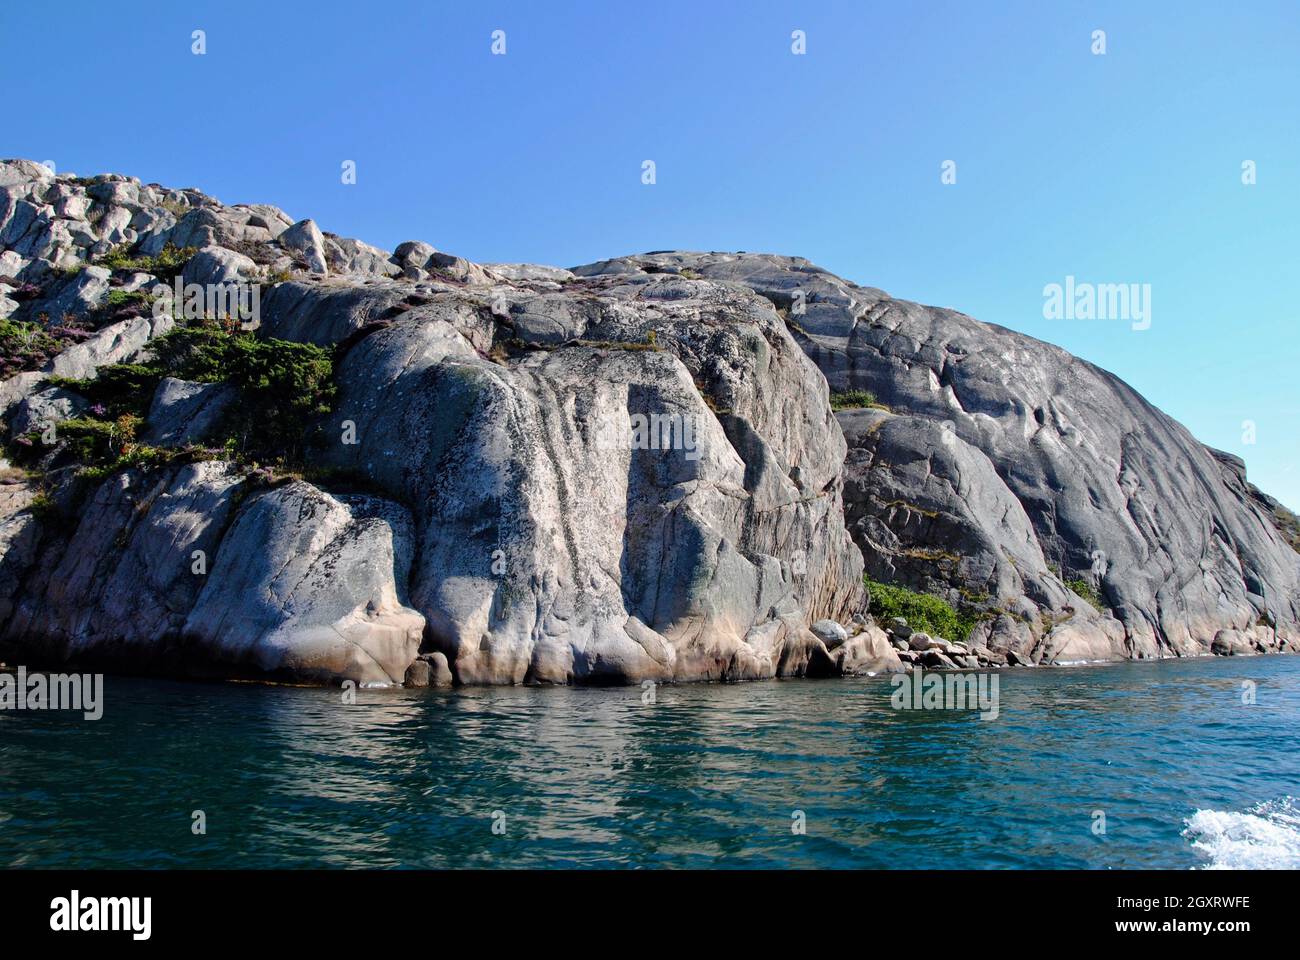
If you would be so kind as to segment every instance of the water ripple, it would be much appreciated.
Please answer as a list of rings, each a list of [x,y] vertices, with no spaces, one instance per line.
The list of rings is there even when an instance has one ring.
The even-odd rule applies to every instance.
[[[897,867],[926,868],[1296,866],[1300,840],[1292,797],[1300,794],[1300,658],[1270,657],[1002,673],[999,719],[952,711],[894,711],[887,679],[660,687],[655,704],[642,704],[640,688],[360,692],[357,705],[345,705],[337,691],[239,684],[203,685],[108,678],[103,720],[51,713],[0,713],[0,818],[9,866],[120,867]],[[1241,703],[1241,681],[1256,682],[1258,704]],[[207,834],[192,833],[192,813],[205,814]]]

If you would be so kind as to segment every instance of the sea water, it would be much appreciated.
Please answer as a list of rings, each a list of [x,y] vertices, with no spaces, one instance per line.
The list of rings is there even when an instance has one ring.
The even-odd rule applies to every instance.
[[[649,698],[642,687],[358,691],[353,705],[336,689],[105,678],[100,720],[64,711],[0,712],[0,864],[34,867],[299,867],[1156,868],[1300,867],[1300,657],[1276,656],[1002,671],[996,720],[969,710],[896,710],[888,678],[658,686]]]

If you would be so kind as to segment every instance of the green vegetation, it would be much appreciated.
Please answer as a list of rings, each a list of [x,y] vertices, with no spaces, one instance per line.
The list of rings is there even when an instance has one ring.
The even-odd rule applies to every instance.
[[[36,495],[30,502],[26,508],[39,519],[43,520],[51,518],[57,513],[55,506],[51,498],[43,492]]]
[[[459,277],[452,272],[449,268],[441,266],[429,266],[425,268],[428,274],[430,279],[456,286],[463,286],[465,282],[463,278]]]
[[[1066,585],[1077,595],[1099,610],[1104,609],[1105,602],[1089,581],[1082,578],[1067,581]]]
[[[943,562],[956,563],[960,561],[960,556],[952,552],[937,548],[915,547],[907,547],[899,550],[901,555],[914,559],[935,563]]]
[[[57,426],[56,432],[59,439],[66,444],[66,449],[76,462],[84,464],[100,464],[113,461],[133,442],[141,422],[138,416],[127,414],[111,420],[94,417],[80,417],[60,422]]]
[[[863,578],[870,595],[870,613],[883,624],[896,617],[905,618],[912,629],[950,640],[964,641],[981,616],[960,614],[948,603],[939,597],[914,591],[901,586],[880,583]]]
[[[118,289],[109,291],[103,302],[86,314],[85,321],[91,328],[97,330],[119,321],[147,315],[151,310],[151,305],[156,298],[153,294],[144,290],[138,290],[129,292]]]
[[[0,318],[0,379],[9,377],[16,373],[40,368],[66,346],[66,340],[55,335],[38,323],[18,322]]]
[[[154,391],[163,374],[153,365],[131,364],[114,364],[101,367],[96,378],[84,380],[52,376],[48,381],[51,386],[63,388],[80,394],[102,410],[95,413],[97,417],[115,418],[129,414],[141,418],[146,413]]]
[[[136,435],[142,422],[139,416],[128,414],[111,419],[90,415],[62,421],[55,427],[61,466],[76,465],[78,479],[97,483],[119,469],[135,466],[157,466],[179,456],[193,457],[194,451],[190,449],[180,451],[154,447],[136,442]],[[42,455],[35,443],[40,436],[36,430],[19,439],[15,454],[29,460]]]
[[[114,270],[127,270],[151,274],[165,281],[169,281],[180,273],[185,264],[197,252],[195,247],[179,248],[169,242],[157,256],[131,257],[129,245],[121,245],[111,250],[98,261],[98,265]]]
[[[889,409],[878,402],[874,394],[867,390],[852,390],[831,393],[830,400],[832,410],[841,410],[871,408],[886,410]]]
[[[50,383],[79,393],[92,404],[84,416],[58,424],[57,433],[71,461],[82,465],[85,476],[100,477],[120,467],[159,463],[176,454],[136,443],[136,434],[160,380],[169,376],[192,381],[229,384],[239,392],[219,428],[220,446],[228,458],[261,464],[301,465],[312,433],[312,419],[330,410],[335,394],[332,353],[315,345],[255,337],[251,333],[226,330],[212,322],[180,327],[150,344],[154,358],[146,363],[102,366],[93,380],[52,379]],[[22,439],[27,460],[40,455],[31,436]]]
[[[192,460],[208,458],[206,453],[195,448],[185,448],[180,450],[161,448],[139,443],[123,444],[122,450],[115,459],[98,466],[86,467],[78,472],[79,477],[94,482],[100,482],[116,471],[133,467],[148,468],[160,466],[177,459]]]
[[[152,294],[142,290],[129,292],[118,289],[110,291],[107,295],[104,306],[110,310],[116,311],[122,308],[137,305],[146,306],[152,303],[154,299]]]

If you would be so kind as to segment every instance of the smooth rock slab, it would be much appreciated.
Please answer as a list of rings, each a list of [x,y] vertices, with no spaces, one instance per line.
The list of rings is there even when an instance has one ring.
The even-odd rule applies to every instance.
[[[331,495],[299,480],[273,489],[248,490],[243,470],[216,460],[143,473],[135,469],[112,475],[97,488],[72,535],[32,556],[29,513],[4,521],[0,541],[0,606],[12,606],[0,633],[2,643],[49,661],[89,663],[181,675],[236,676],[385,685],[400,684],[419,651],[425,619],[402,602],[414,546],[410,519],[401,507],[375,497]],[[29,570],[20,595],[10,586],[18,560]]]
[[[88,403],[82,396],[60,388],[49,388],[35,393],[17,403],[9,418],[10,435],[16,437],[31,431],[44,429],[48,425],[73,418],[86,409]]]
[[[182,628],[186,637],[225,658],[250,665],[267,674],[322,681],[349,679],[363,684],[400,685],[418,652],[425,618],[405,604],[399,584],[405,584],[413,553],[413,532],[408,515],[395,504],[368,496],[333,496],[299,480],[284,486],[253,495],[243,506],[226,534],[201,594]]]
[[[238,393],[232,386],[219,383],[199,383],[167,377],[160,382],[155,392],[146,420],[146,428],[143,435],[144,442],[156,446],[182,446],[189,443],[199,443],[211,435],[233,403],[237,401]]]

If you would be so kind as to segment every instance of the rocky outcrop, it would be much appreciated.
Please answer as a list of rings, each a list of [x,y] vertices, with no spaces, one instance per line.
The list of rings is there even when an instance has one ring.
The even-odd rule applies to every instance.
[[[187,283],[262,285],[255,335],[327,347],[334,360],[332,410],[315,421],[299,479],[256,464],[226,461],[220,430],[239,397],[227,384],[163,379],[138,433],[150,456],[87,474],[50,454],[43,477],[16,480],[23,493],[0,498],[0,656],[182,674],[411,685],[729,680],[1285,649],[1296,642],[1299,562],[1236,462],[1214,455],[1116,379],[1047,345],[952,313],[901,303],[792,259],[754,255],[654,254],[576,268],[476,264],[413,240],[389,254],[263,205],[225,206],[195,190],[172,190],[116,176],[84,180],[13,161],[0,164],[0,261],[7,271],[3,307],[17,320],[49,323],[49,308],[68,310],[83,332],[48,361],[0,381],[0,417],[30,425],[87,411],[87,401],[49,377],[93,378],[104,364],[141,359],[175,321],[148,310],[114,314],[131,292],[153,290],[170,267]],[[977,619],[967,638],[888,633],[865,615],[864,567],[870,578],[938,594]],[[887,408],[831,412],[830,389],[872,389]]]
[[[1046,662],[1207,654],[1220,630],[1238,631],[1255,650],[1293,649],[1300,641],[1300,558],[1278,528],[1286,525],[1245,482],[1244,465],[1211,451],[1116,377],[1049,344],[951,311],[895,300],[882,291],[845,282],[802,259],[767,255],[671,253],[622,258],[573,269],[576,275],[620,277],[683,275],[736,284],[771,299],[835,391],[868,390],[896,417],[857,414],[843,418],[851,439],[845,488],[852,529],[871,571],[980,610],[987,616],[974,639]],[[1069,583],[1097,596],[1096,605],[1069,590]]]
[[[36,561],[36,549],[40,534],[40,522],[31,508],[37,494],[31,485],[10,474],[14,473],[6,460],[0,460],[0,623],[8,623],[25,574]]]
[[[860,559],[844,529],[839,495],[843,440],[826,404],[823,383],[766,303],[752,297],[726,303],[710,284],[671,298],[654,284],[588,290],[588,309],[566,328],[530,325],[532,292],[501,288],[462,293],[407,311],[357,343],[339,368],[340,398],[327,434],[356,438],[331,449],[330,465],[362,474],[393,497],[414,504],[423,547],[412,578],[412,600],[429,621],[430,645],[446,655],[459,682],[663,679],[742,679],[805,673],[823,649],[806,628],[810,619],[849,616],[861,606]],[[527,344],[503,363],[485,359],[476,348],[493,330]],[[506,320],[493,320],[492,307],[504,303]]]
[[[83,398],[74,392],[55,387],[51,387],[28,395],[10,409],[9,426],[11,433],[16,437],[74,417],[84,410],[87,404]]]
[[[78,523],[66,536],[49,530],[6,618],[5,643],[42,661],[107,663],[118,667],[213,676],[261,676],[300,680],[352,679],[362,683],[399,683],[420,645],[424,619],[400,600],[413,552],[413,530],[401,507],[369,497],[333,497],[303,482],[250,493],[244,472],[231,464],[207,461],[159,472],[122,472],[105,481],[81,511]]]
[[[415,531],[404,507],[375,497],[351,495],[332,496],[307,483],[294,482],[254,497],[242,505],[222,540],[204,586],[180,630],[182,636],[201,645],[221,661],[252,664],[263,673],[317,681],[343,677],[380,685],[399,684],[419,651],[425,619],[405,602],[405,587],[414,556]]]
[[[880,409],[858,409],[838,413],[850,450],[845,467],[846,520],[856,541],[862,546],[869,578],[884,583],[904,583],[927,593],[952,598],[955,605],[981,610],[988,616],[976,641],[995,650],[1031,655],[1046,633],[1053,633],[1054,654],[1061,659],[1092,660],[1123,659],[1127,654],[1123,624],[1072,591],[1048,565],[1027,514],[982,452],[959,438],[949,425],[930,419],[897,415]]]
[[[333,479],[329,492],[303,480],[279,485],[261,470],[224,462],[205,450],[233,398],[221,385],[163,380],[140,434],[148,444],[196,451],[198,464],[114,472],[86,496],[72,477],[47,476],[55,516],[39,523],[39,543],[15,568],[12,614],[0,631],[3,647],[30,657],[136,665],[142,669],[385,683],[623,682],[820,675],[900,667],[861,630],[834,655],[808,625],[821,620],[849,621],[864,605],[861,557],[844,525],[841,491],[845,440],[828,406],[826,384],[767,300],[727,284],[649,277],[579,281],[563,270],[510,268],[501,274],[422,244],[403,244],[393,257],[264,208],[224,207],[192,190],[183,198],[129,181],[110,180],[112,201],[132,211],[134,253],[200,247],[184,266],[185,280],[221,284],[265,274],[258,335],[332,347],[338,393],[310,468]],[[71,191],[71,179],[42,177],[25,195],[36,206]],[[161,196],[189,210],[179,217],[136,218],[141,204]],[[20,273],[44,276],[33,260]]]

